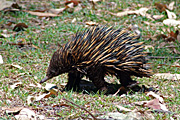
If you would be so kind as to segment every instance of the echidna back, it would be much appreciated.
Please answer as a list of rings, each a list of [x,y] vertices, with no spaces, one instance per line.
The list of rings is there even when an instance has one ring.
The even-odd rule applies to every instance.
[[[128,30],[122,29],[115,30],[111,27],[107,28],[108,27],[102,27],[96,26],[98,27],[93,27],[90,29],[86,30],[83,32],[77,32],[75,36],[73,36],[72,40],[64,46],[64,51],[71,51],[71,53],[74,59],[74,61],[73,59],[74,65],[81,67],[85,71],[92,66],[102,66],[108,75],[109,74],[113,74],[114,72],[111,73],[110,71],[124,71],[128,72],[133,75],[140,76],[149,76],[150,74],[143,66],[144,63],[146,63],[145,56],[146,56],[143,52],[143,48],[142,43],[137,40],[138,36],[135,34],[129,32]]]

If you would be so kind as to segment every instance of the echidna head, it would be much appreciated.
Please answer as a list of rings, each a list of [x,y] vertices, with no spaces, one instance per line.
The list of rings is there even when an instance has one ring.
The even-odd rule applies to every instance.
[[[64,73],[64,68],[61,63],[62,60],[59,53],[58,52],[57,50],[53,55],[50,62],[49,66],[47,70],[46,77],[41,80],[40,83],[42,83],[50,79],[63,73]]]

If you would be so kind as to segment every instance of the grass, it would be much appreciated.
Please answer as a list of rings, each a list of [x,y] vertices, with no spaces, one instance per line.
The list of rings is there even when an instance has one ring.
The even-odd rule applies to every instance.
[[[175,31],[174,27],[169,27],[164,25],[160,26],[148,26],[142,22],[146,21],[154,23],[158,22],[162,22],[162,20],[156,21],[152,21],[144,17],[131,15],[120,17],[116,17],[103,12],[99,15],[96,14],[98,9],[114,12],[118,12],[124,9],[131,7],[134,9],[139,9],[138,4],[142,4],[143,7],[153,6],[155,2],[160,2],[162,1],[155,0],[152,2],[147,0],[143,1],[139,1],[135,0],[131,1],[121,1],[117,0],[113,2],[117,4],[116,8],[110,7],[111,1],[106,2],[98,2],[95,7],[97,10],[92,9],[92,4],[85,2],[81,2],[87,7],[77,12],[69,13],[68,10],[63,12],[60,17],[48,18],[39,18],[36,16],[31,15],[25,12],[0,12],[1,17],[0,20],[1,25],[7,24],[9,20],[15,21],[17,23],[22,22],[29,26],[25,31],[17,32],[15,36],[13,33],[12,28],[1,28],[0,33],[5,33],[4,30],[5,30],[12,35],[9,37],[0,39],[0,53],[3,58],[4,64],[0,64],[1,69],[0,70],[0,107],[14,107],[21,106],[33,109],[39,114],[45,115],[47,117],[70,119],[79,119],[77,118],[85,119],[89,118],[89,114],[81,109],[63,100],[64,97],[78,105],[83,107],[96,116],[111,112],[116,112],[120,110],[114,105],[120,105],[132,110],[136,108],[143,110],[148,110],[148,108],[133,105],[134,102],[148,100],[152,100],[144,93],[139,93],[129,94],[124,97],[118,95],[114,96],[110,95],[105,95],[92,92],[87,92],[87,94],[74,92],[70,91],[61,93],[56,97],[50,97],[34,103],[30,105],[27,104],[27,96],[42,92],[44,90],[36,87],[30,87],[29,85],[33,83],[35,84],[39,82],[44,76],[49,63],[49,61],[54,51],[60,46],[64,44],[79,30],[85,29],[84,23],[88,21],[93,21],[103,25],[111,26],[112,25],[116,28],[126,28],[131,24],[137,24],[139,27],[142,34],[140,41],[144,41],[146,45],[154,45],[155,48],[150,50],[150,56],[155,56],[178,57],[179,55],[172,52],[172,50],[166,47],[159,48],[160,43],[164,42],[164,39],[152,40],[147,36],[153,36],[159,33],[163,32],[164,34],[168,34],[168,30]],[[164,79],[158,79],[153,77],[151,78],[136,78],[141,84],[156,88],[159,94],[166,97],[164,99],[168,110],[176,114],[180,114],[180,98],[179,100],[180,92],[179,81],[168,80]],[[180,68],[171,66],[176,62],[179,63],[178,59],[149,59],[154,73],[175,73],[180,74]],[[54,8],[63,7],[63,5],[58,2],[48,1],[49,2],[37,3],[38,4],[28,3],[24,5],[29,9],[32,10],[40,9],[43,4],[50,8]],[[57,84],[58,87],[67,82],[67,76],[64,74],[50,80],[47,82]],[[157,119],[170,119],[170,117],[174,117],[173,114],[157,113],[150,113]],[[35,47],[29,46],[19,47],[15,45],[10,45],[7,43],[11,42],[16,43],[22,40],[28,43],[32,43]],[[9,115],[0,109],[0,118],[5,120],[13,118],[13,115]],[[166,16],[163,19],[167,18],[166,12],[160,13],[155,7],[147,12],[153,14],[162,14]],[[11,90],[10,86],[18,81],[22,81],[22,85],[16,89]],[[177,14],[180,12],[180,3],[176,2],[173,12]],[[173,43],[176,47],[176,51],[180,51],[177,40]],[[16,64],[23,67],[22,69],[15,68],[10,64]],[[76,18],[76,22],[72,23],[73,18]],[[169,1],[163,1],[163,3],[169,4]],[[60,105],[56,107],[51,107],[54,105]],[[149,117],[143,116],[145,120]],[[113,79],[115,78],[109,77],[107,79]],[[163,65],[159,67],[160,64],[164,64]],[[179,15],[177,19],[180,19]]]

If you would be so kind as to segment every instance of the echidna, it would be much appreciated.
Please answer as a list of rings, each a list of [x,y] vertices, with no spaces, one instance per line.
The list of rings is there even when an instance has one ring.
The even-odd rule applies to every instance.
[[[52,57],[47,71],[46,77],[39,82],[42,83],[53,77],[57,76],[63,73],[68,73],[68,82],[66,86],[67,89],[73,89],[75,90],[79,88],[79,84],[81,79],[84,75],[90,79],[93,83],[99,90],[103,90],[107,89],[107,84],[104,79],[105,75],[114,75],[119,78],[122,86],[127,87],[131,82],[135,82],[131,78],[132,75],[139,77],[148,77],[152,74],[143,65],[148,61],[144,58],[147,56],[143,53],[143,42],[139,42],[137,39],[138,37],[136,34],[132,33],[127,30],[123,29],[118,29],[116,30],[112,27],[100,26],[96,26],[81,32],[77,32],[69,42],[55,52]]]

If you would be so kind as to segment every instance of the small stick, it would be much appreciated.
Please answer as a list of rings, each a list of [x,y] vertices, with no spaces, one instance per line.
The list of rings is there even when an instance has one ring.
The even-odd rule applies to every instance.
[[[169,57],[157,56],[148,56],[149,59],[180,59],[180,57]]]
[[[94,120],[97,120],[97,118],[87,110],[84,108],[68,100],[64,98],[62,99],[76,106],[77,107],[78,107],[83,110],[90,114]]]

